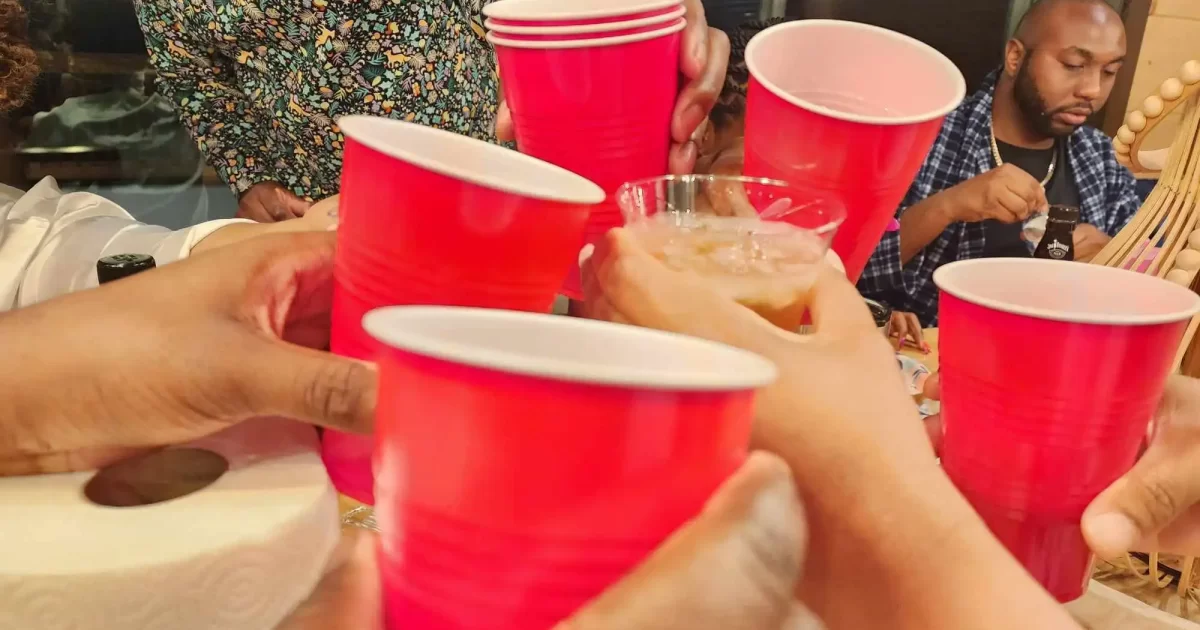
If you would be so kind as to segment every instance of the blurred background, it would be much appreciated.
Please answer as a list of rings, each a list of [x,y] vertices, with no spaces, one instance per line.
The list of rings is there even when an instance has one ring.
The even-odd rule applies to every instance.
[[[142,221],[179,229],[209,219],[233,217],[238,205],[232,193],[208,166],[179,122],[171,105],[155,94],[154,79],[131,0],[22,0],[30,18],[30,37],[38,54],[42,74],[29,104],[0,121],[0,182],[24,190],[45,176],[54,176],[65,190],[88,190],[112,199]]]

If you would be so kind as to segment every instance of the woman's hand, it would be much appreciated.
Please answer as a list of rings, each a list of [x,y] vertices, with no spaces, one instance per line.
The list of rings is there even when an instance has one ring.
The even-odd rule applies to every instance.
[[[377,378],[373,366],[319,351],[328,344],[333,281],[334,233],[264,237],[228,248],[219,255],[198,256],[85,292],[76,293],[0,316],[0,345],[14,368],[0,373],[0,476],[99,468],[149,447],[189,441],[253,416],[280,415],[352,432],[368,432],[373,422]]]
[[[779,367],[779,381],[759,392],[754,437],[757,447],[780,455],[789,465],[805,505],[812,539],[799,595],[830,628],[882,627],[929,630],[1007,627],[1006,611],[1021,610],[1031,628],[1072,628],[1071,620],[1003,549],[938,467],[915,406],[904,385],[892,349],[876,327],[864,301],[844,276],[825,265],[806,300],[816,332],[803,337],[784,332],[715,292],[697,275],[672,272],[638,246],[623,230],[614,230],[598,245],[582,271],[590,315],[697,336],[747,349],[770,359]]]
[[[307,232],[313,232],[328,231],[336,229],[340,195],[334,195],[313,204],[302,217],[289,221],[267,225],[270,233]]]
[[[681,71],[687,82],[678,97],[671,124],[672,147],[669,160],[670,173],[685,174],[693,172],[706,137],[710,132],[708,117],[724,84],[730,56],[730,44],[727,34],[708,26],[701,0],[685,0],[687,24],[683,33],[680,59]]]
[[[730,52],[729,38],[721,31],[708,26],[701,0],[684,0],[686,25],[681,40],[680,71],[687,82],[678,95],[671,121],[670,131],[672,142],[668,165],[672,174],[687,174],[693,171],[700,153],[700,147],[709,131],[708,118],[724,83]],[[502,102],[498,110],[495,125],[496,137],[503,142],[513,141],[515,137],[512,115],[506,104]]]
[[[256,184],[245,191],[240,197],[237,217],[250,219],[260,223],[272,223],[289,220],[303,216],[313,203],[299,197],[289,189],[278,182],[269,181]]]
[[[672,271],[641,249],[629,233],[617,228],[601,241],[584,265],[585,316],[688,334],[753,351],[775,362],[782,373],[776,385],[761,391],[755,437],[757,445],[771,450],[782,442],[803,453],[804,467],[812,467],[816,479],[827,474],[829,466],[840,467],[860,459],[858,449],[884,442],[901,451],[913,466],[935,467],[932,452],[922,434],[919,416],[896,367],[894,353],[876,327],[864,302],[846,278],[827,265],[822,268],[808,302],[816,333],[805,337],[784,332],[745,308],[713,291],[700,276]],[[846,417],[859,424],[854,431],[846,431]],[[862,383],[871,383],[872,396],[863,395]],[[795,417],[794,408],[805,409],[803,417]]]
[[[799,576],[807,531],[788,468],[774,456],[754,453],[741,470],[722,486],[697,518],[680,530],[629,575],[555,628],[560,630],[802,630],[814,628],[806,612],[791,597]],[[381,599],[372,535],[346,541],[331,570],[311,597],[278,630],[322,630],[335,627],[353,630],[382,630]]]

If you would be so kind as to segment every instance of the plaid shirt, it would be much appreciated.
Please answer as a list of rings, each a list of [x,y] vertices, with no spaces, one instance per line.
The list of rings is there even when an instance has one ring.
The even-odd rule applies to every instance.
[[[901,265],[899,232],[887,232],[874,253],[858,283],[859,290],[865,297],[884,302],[898,310],[914,312],[925,326],[937,326],[938,291],[932,280],[933,271],[945,263],[981,257],[985,249],[984,224],[959,222],[953,224],[905,265]],[[998,74],[998,70],[986,78],[981,88],[946,118],[940,133],[908,193],[896,213],[897,218],[908,208],[929,197],[988,171],[995,166],[990,145],[993,97]],[[1110,139],[1094,127],[1082,127],[1069,137],[1067,149],[1072,172],[1081,200],[1081,221],[1095,226],[1110,235],[1115,235],[1130,219],[1141,206],[1132,174],[1118,163]]]

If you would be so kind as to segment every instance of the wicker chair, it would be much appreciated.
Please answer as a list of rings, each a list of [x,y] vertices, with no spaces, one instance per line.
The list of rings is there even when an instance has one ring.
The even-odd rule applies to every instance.
[[[1200,289],[1200,147],[1200,61],[1194,60],[1182,65],[1177,77],[1164,81],[1158,93],[1147,98],[1141,108],[1130,112],[1114,141],[1118,159],[1139,177],[1158,175],[1159,182],[1143,206],[1126,227],[1093,259],[1092,263],[1141,271],[1196,290]],[[1162,589],[1171,585],[1177,573],[1179,595],[1186,598],[1190,591],[1200,586],[1195,578],[1196,558],[1160,558],[1158,554],[1150,554],[1148,563],[1135,562],[1130,556],[1116,562]],[[1169,150],[1165,152],[1143,152],[1141,148],[1151,130],[1169,114],[1183,107],[1183,124]],[[1177,363],[1184,374],[1200,377],[1200,338],[1195,335],[1200,320],[1198,316],[1191,323],[1177,356]],[[1171,571],[1161,571],[1159,566],[1169,566]]]

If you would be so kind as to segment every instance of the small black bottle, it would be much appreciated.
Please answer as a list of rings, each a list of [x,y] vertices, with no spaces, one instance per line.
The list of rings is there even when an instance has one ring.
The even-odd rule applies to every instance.
[[[892,308],[882,303],[868,299],[865,300],[878,328],[884,331],[891,321]]]
[[[97,278],[100,285],[133,275],[137,273],[156,268],[156,261],[152,256],[141,254],[119,254],[102,258],[97,261]]]
[[[1073,233],[1080,220],[1080,210],[1074,207],[1054,205],[1050,207],[1045,232],[1039,244],[1034,253],[1035,258],[1069,261],[1073,261],[1075,252],[1074,245]]]

